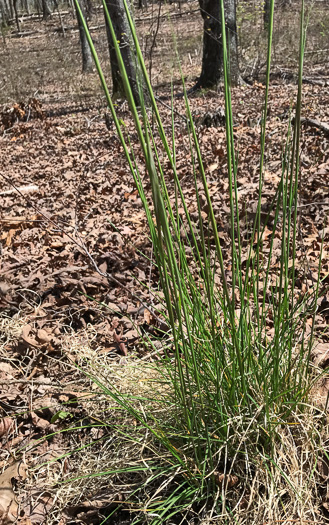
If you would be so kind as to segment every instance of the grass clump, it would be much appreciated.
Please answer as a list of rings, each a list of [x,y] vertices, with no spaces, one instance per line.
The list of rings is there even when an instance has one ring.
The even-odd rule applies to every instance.
[[[174,109],[172,113],[172,136],[166,135],[141,52],[129,8],[124,0],[136,55],[141,106],[137,108],[105,2],[104,8],[115,46],[121,73],[148,175],[146,182],[139,171],[132,146],[125,137],[89,34],[88,38],[117,132],[145,210],[164,302],[162,314],[170,329],[162,359],[154,363],[128,360],[119,380],[114,368],[89,365],[89,375],[117,415],[113,419],[113,427],[132,454],[131,442],[135,443],[137,452],[125,465],[106,474],[139,476],[138,487],[132,482],[126,501],[120,505],[131,512],[131,523],[262,523],[267,520],[318,519],[319,514],[312,495],[317,489],[319,451],[323,449],[322,436],[326,422],[324,414],[313,406],[309,395],[317,375],[310,364],[310,355],[313,345],[314,317],[319,291],[319,282],[303,296],[297,294],[296,247],[297,243],[300,121],[305,33],[303,7],[301,13],[300,36],[299,83],[294,119],[288,130],[282,156],[282,175],[269,212],[264,219],[262,211],[267,107],[269,85],[274,3],[272,2],[268,38],[266,85],[260,144],[258,205],[255,219],[251,226],[246,258],[244,245],[246,241],[241,230],[237,180],[239,160],[235,150],[226,37],[223,33],[227,168],[230,208],[230,253],[224,250],[220,240],[201,153],[187,95],[185,103],[198,217],[197,229],[192,222],[176,168]],[[163,161],[164,156],[173,173],[175,200],[170,199]],[[280,239],[280,256],[273,264],[274,239]],[[207,203],[207,217],[202,213],[201,192]],[[146,184],[151,185],[152,203],[147,199]],[[271,217],[271,231],[266,241],[265,233]],[[225,26],[224,7],[221,1],[222,26]]]

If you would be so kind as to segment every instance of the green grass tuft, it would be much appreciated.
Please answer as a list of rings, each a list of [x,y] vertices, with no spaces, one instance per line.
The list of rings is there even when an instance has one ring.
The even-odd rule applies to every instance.
[[[282,175],[269,213],[263,221],[261,206],[262,200],[274,4],[272,0],[268,36],[266,86],[260,139],[259,192],[256,216],[251,228],[247,258],[243,256],[237,181],[238,160],[235,150],[226,37],[223,33],[227,168],[229,190],[231,255],[224,257],[198,140],[184,84],[186,113],[198,213],[198,229],[193,226],[176,167],[174,109],[172,113],[172,137],[166,135],[147,72],[129,8],[124,0],[139,72],[141,107],[137,109],[105,2],[104,7],[115,46],[128,102],[132,113],[152,192],[152,206],[148,203],[145,183],[134,160],[134,154],[123,133],[90,36],[85,27],[96,65],[123,149],[146,213],[161,287],[165,300],[163,315],[171,328],[172,351],[156,363],[135,362],[128,364],[147,378],[152,387],[138,392],[138,380],[124,388],[91,368],[90,375],[102,394],[112,401],[125,415],[124,423],[116,428],[124,441],[135,440],[136,445],[146,438],[146,452],[139,467],[125,467],[122,472],[133,475],[138,469],[146,475],[142,485],[132,490],[127,505],[136,516],[131,523],[168,523],[175,517],[183,523],[194,516],[209,523],[256,523],[257,508],[273,519],[289,518],[294,496],[300,502],[298,508],[303,508],[302,485],[295,479],[294,462],[298,461],[298,441],[303,438],[307,444],[310,478],[317,462],[317,440],[312,422],[314,412],[309,397],[314,375],[309,358],[313,343],[314,309],[318,296],[318,285],[300,300],[296,293],[296,261],[300,123],[305,26],[302,6],[300,28],[299,82],[294,124],[288,128],[282,163]],[[174,203],[170,200],[164,169],[164,156],[173,173],[176,199]],[[281,239],[281,254],[277,267],[273,269],[272,256],[274,241]],[[200,186],[206,198],[208,213],[207,222],[201,211]],[[269,239],[265,239],[265,230],[271,215],[273,224]],[[264,510],[264,502],[272,501],[273,509]],[[225,23],[224,5],[221,1],[222,27]]]

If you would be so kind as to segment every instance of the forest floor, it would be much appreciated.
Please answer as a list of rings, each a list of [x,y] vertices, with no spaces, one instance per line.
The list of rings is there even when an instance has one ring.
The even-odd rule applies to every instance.
[[[148,349],[141,339],[141,332],[160,342],[158,321],[146,307],[157,308],[146,286],[157,286],[145,216],[114,129],[105,122],[103,101],[94,76],[86,80],[81,78],[79,94],[73,89],[74,79],[70,73],[70,88],[60,92],[54,77],[43,74],[41,91],[17,84],[17,90],[9,91],[15,81],[11,70],[7,84],[8,102],[2,107],[0,115],[1,131],[0,258],[0,388],[1,394],[0,451],[0,507],[11,510],[0,523],[12,523],[18,515],[18,523],[101,523],[108,510],[113,508],[113,492],[106,490],[106,481],[82,481],[78,476],[110,468],[110,460],[102,449],[105,437],[111,433],[110,426],[94,426],[90,401],[85,394],[93,389],[80,369],[85,358],[98,358],[124,366],[129,357],[148,358]],[[329,131],[329,85],[327,64],[309,67],[303,93],[302,117],[309,120],[302,125],[298,247],[300,261],[298,270],[306,276],[301,289],[313,284],[316,279],[322,239],[322,296],[317,315],[318,363],[328,366],[329,333],[329,296],[325,294],[329,269]],[[239,149],[238,185],[241,209],[251,217],[255,211],[259,175],[260,125],[264,88],[261,79],[232,90],[235,138]],[[264,207],[272,199],[281,175],[281,155],[297,90],[294,82],[274,77],[270,90],[266,147]],[[197,128],[224,252],[230,248],[228,225],[229,196],[226,176],[225,127],[210,122]],[[192,217],[195,210],[192,170],[182,99],[175,102],[177,167]],[[224,105],[223,94],[209,91],[190,98],[195,115],[213,114]],[[98,439],[101,443],[94,459],[82,457],[80,447]],[[167,72],[159,72],[158,59],[154,71],[160,84],[159,94],[168,94]],[[126,104],[118,101],[118,114],[130,132],[132,124]],[[27,40],[7,37],[8,54],[12,57]],[[171,127],[171,114],[166,103],[159,105],[169,135]],[[186,62],[191,86],[199,64],[191,59]],[[143,171],[143,161],[136,136],[131,132],[131,142],[137,153],[137,161]],[[324,382],[318,401],[324,404],[328,390]],[[125,523],[122,515],[114,515],[110,523]],[[324,519],[329,500],[324,498],[321,502]],[[61,432],[69,426],[75,430]]]

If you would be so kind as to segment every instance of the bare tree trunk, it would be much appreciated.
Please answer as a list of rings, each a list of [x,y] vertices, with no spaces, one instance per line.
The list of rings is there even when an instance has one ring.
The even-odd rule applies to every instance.
[[[41,19],[41,5],[40,0],[36,0],[35,2],[35,6],[37,11],[39,22]]]
[[[57,11],[59,17],[61,28],[62,34],[65,39],[65,30],[61,13],[59,7],[59,5],[58,0],[54,0],[54,6]]]
[[[132,39],[131,33],[125,10],[124,5],[122,0],[106,0],[106,3],[112,23],[113,27],[120,49],[134,98],[137,104],[139,104],[139,95],[136,75],[135,58],[131,43]],[[109,48],[112,75],[113,91],[113,95],[116,97],[125,96],[123,81],[121,75],[113,41],[107,20],[105,15],[105,21],[106,25]]]
[[[30,15],[29,2],[28,0],[24,0],[23,2],[25,11],[26,11],[27,15]]]
[[[2,27],[6,27],[8,24],[10,17],[10,8],[7,3],[6,0],[2,0],[1,3],[1,25]]]
[[[82,56],[82,69],[83,73],[91,73],[94,68],[94,64],[92,55],[91,50],[89,45],[84,27],[80,16],[78,11],[76,11],[78,23]],[[80,8],[82,12],[83,17],[87,23],[87,6],[85,0],[80,0],[79,2]]]
[[[222,32],[220,12],[220,4],[219,0],[199,0],[200,9],[204,24],[202,65],[201,74],[198,80],[197,86],[199,87],[208,88],[217,86],[221,78],[222,72]]]
[[[10,18],[14,18],[13,0],[8,0],[9,10],[10,14]]]
[[[88,19],[91,17],[95,10],[95,6],[93,4],[92,0],[85,0],[85,3],[86,15]]]
[[[51,11],[49,5],[49,0],[42,0],[42,4],[43,20],[47,20],[51,15]]]
[[[18,32],[20,32],[20,26],[18,14],[17,5],[18,0],[13,0],[13,6],[15,15],[15,19]]]
[[[202,68],[201,74],[195,87],[201,87],[208,88],[217,86],[222,77],[223,63],[222,31],[221,16],[221,0],[199,0],[201,13],[204,23]],[[230,65],[230,79],[231,85],[237,85],[241,79],[239,72],[238,59],[237,32],[236,21],[236,0],[223,0],[224,4],[227,38],[227,42]]]
[[[238,86],[241,82],[241,78],[239,69],[238,54],[238,41],[237,36],[236,13],[236,0],[224,0],[225,10],[225,16],[227,32],[227,42],[229,61],[229,72],[230,82],[232,86]]]

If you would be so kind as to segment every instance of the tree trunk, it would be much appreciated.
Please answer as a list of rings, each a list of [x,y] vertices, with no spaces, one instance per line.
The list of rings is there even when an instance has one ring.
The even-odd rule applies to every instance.
[[[54,0],[54,6],[57,11],[59,17],[61,28],[62,34],[65,39],[65,30],[61,13],[59,7],[59,5],[58,0]]]
[[[47,20],[51,15],[51,11],[49,5],[49,0],[42,0],[42,4],[43,20]]]
[[[220,0],[199,0],[201,15],[204,21],[203,46],[202,66],[201,73],[197,83],[198,87],[208,88],[217,86],[221,78],[222,72],[222,34],[220,10]]]
[[[10,18],[14,18],[14,16],[13,1],[11,0],[8,1],[9,9],[8,9],[10,13]]]
[[[121,52],[122,57],[135,101],[139,105],[140,101],[136,76],[135,58],[132,46],[132,37],[123,2],[122,0],[106,0],[106,3],[112,23],[113,27]],[[115,49],[110,30],[107,20],[105,15],[105,19],[110,57],[113,88],[113,97],[120,97],[125,96],[123,81],[120,71]]]
[[[95,6],[93,4],[92,0],[85,0],[85,5],[86,15],[88,19],[92,16],[95,10]]]
[[[40,0],[36,0],[35,3],[36,10],[38,15],[38,19],[41,20],[41,5]]]
[[[82,20],[77,10],[76,11],[78,23],[82,56],[82,69],[83,73],[91,73],[94,68],[94,64],[92,55],[90,47],[87,38],[85,30],[83,25]],[[87,16],[87,8],[85,0],[80,0],[79,3],[83,16],[83,18],[87,21],[86,14]]]
[[[227,31],[227,42],[229,62],[229,72],[230,84],[233,86],[238,86],[241,82],[241,78],[239,70],[238,53],[237,27],[236,22],[236,0],[224,0],[225,12],[225,16]]]
[[[23,0],[24,8],[28,16],[29,14],[30,16],[29,2],[28,0]]]
[[[13,6],[15,15],[15,19],[18,32],[20,32],[20,26],[17,7],[18,0],[13,0]]]
[[[202,70],[196,87],[210,88],[217,86],[222,77],[223,63],[222,30],[220,0],[199,0],[201,14],[204,22],[203,45]],[[227,42],[230,67],[230,79],[231,85],[238,85],[241,79],[239,72],[238,59],[237,32],[236,21],[236,0],[224,0],[224,6],[227,31]]]
[[[10,17],[10,8],[6,1],[7,0],[2,0],[1,3],[1,26],[4,27],[8,26],[8,24]]]

